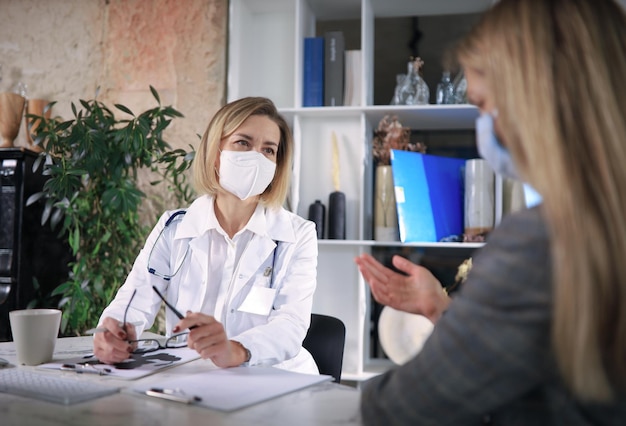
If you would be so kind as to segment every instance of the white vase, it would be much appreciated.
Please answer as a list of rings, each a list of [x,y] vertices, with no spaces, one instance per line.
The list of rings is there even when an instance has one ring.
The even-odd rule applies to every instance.
[[[484,235],[491,231],[494,225],[494,218],[495,200],[494,188],[495,176],[493,171],[486,161],[482,159],[471,159],[466,161],[465,168],[465,211],[464,217],[465,225],[464,229],[467,236],[474,237],[480,235]]]
[[[393,180],[392,169],[390,165],[380,165],[376,167],[375,186],[375,201],[374,220],[375,224],[374,235],[375,240],[380,241],[399,241],[398,223]]]

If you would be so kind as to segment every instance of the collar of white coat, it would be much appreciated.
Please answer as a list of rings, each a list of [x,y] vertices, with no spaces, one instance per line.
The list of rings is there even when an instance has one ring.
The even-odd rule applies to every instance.
[[[296,238],[294,230],[288,212],[281,208],[275,209],[271,208],[267,208],[259,204],[245,228],[261,236],[265,236],[276,241],[295,242]],[[191,204],[177,227],[174,239],[194,238],[202,235],[211,229],[217,228],[218,224],[214,209],[214,198],[208,195],[205,195],[198,198]]]

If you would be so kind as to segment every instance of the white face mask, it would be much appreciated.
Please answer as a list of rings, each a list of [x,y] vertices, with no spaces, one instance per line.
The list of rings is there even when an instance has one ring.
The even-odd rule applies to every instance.
[[[492,168],[496,173],[506,178],[518,179],[518,174],[509,151],[502,146],[495,133],[493,126],[493,122],[494,116],[489,113],[482,113],[476,120],[476,127],[477,147],[480,155]],[[523,183],[527,207],[532,207],[542,202],[542,197],[529,184]],[[497,111],[493,114],[497,117]]]
[[[275,174],[276,164],[257,151],[247,151],[243,152],[222,150],[220,156],[219,183],[227,191],[235,195],[242,200],[258,195],[264,192],[271,182]]]

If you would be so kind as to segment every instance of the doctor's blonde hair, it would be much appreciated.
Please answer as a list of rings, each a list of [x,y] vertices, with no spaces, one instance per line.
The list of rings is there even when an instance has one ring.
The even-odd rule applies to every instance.
[[[246,119],[253,115],[265,116],[271,120],[278,126],[280,133],[280,139],[276,157],[276,171],[273,179],[269,186],[260,196],[260,202],[268,207],[278,208],[284,204],[289,188],[292,169],[293,145],[293,140],[290,128],[284,119],[278,112],[274,104],[270,99],[262,97],[246,97],[227,104],[218,110],[210,122],[204,134],[193,163],[193,184],[198,194],[206,194],[215,196],[221,188],[215,167],[221,140],[236,131]]]
[[[589,401],[607,401],[626,386],[626,197],[626,51],[626,13],[613,0],[501,0],[484,15],[480,23],[459,46],[459,58],[462,65],[483,74],[498,107],[498,123],[501,135],[512,155],[521,178],[532,185],[543,197],[542,214],[549,228],[553,271],[552,346],[562,378],[577,397]]]

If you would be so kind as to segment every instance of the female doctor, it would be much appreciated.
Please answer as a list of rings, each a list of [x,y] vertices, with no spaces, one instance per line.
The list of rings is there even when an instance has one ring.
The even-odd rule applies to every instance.
[[[185,317],[180,320],[171,309],[166,309],[166,329],[170,334],[188,331],[187,346],[222,368],[243,365],[271,365],[289,370],[316,374],[318,370],[313,358],[301,345],[309,325],[314,291],[316,286],[317,242],[314,224],[282,208],[288,190],[291,171],[293,143],[289,127],[268,98],[247,97],[223,106],[212,119],[201,141],[193,166],[193,180],[199,197],[185,210],[169,211],[162,216],[148,238],[125,282],[110,305],[103,311],[99,326],[107,330],[94,336],[94,353],[102,363],[116,363],[127,359],[135,349],[137,336],[152,325],[161,305],[161,300],[153,286]]]

